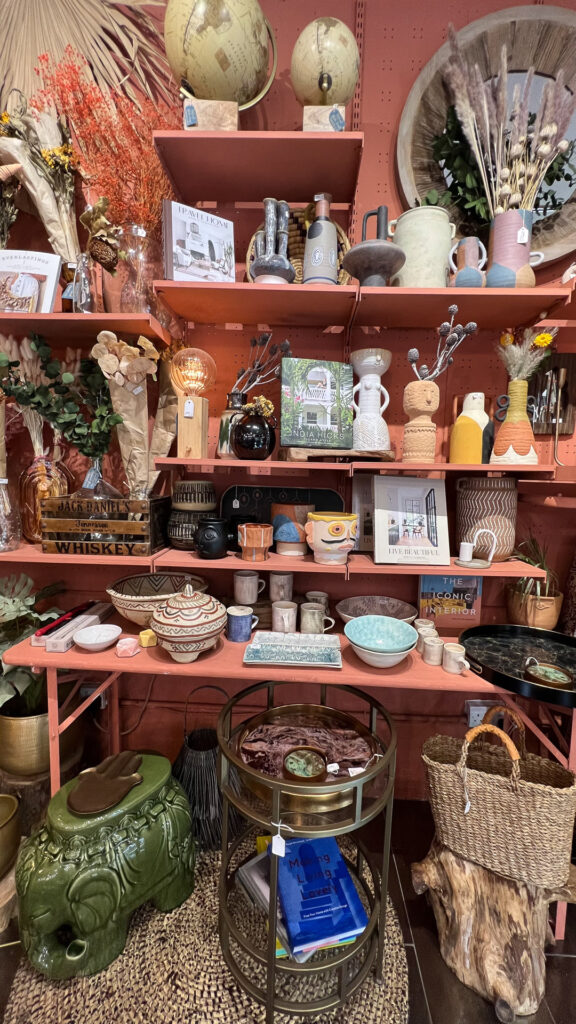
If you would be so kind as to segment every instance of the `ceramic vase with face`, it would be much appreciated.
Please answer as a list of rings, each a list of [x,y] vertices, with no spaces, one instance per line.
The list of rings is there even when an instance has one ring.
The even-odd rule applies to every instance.
[[[303,557],[307,552],[307,547],[305,533],[305,527],[308,513],[316,510],[314,505],[272,503],[271,508],[271,517],[274,530],[274,538],[276,553],[280,555]]]
[[[235,540],[231,534],[228,522],[224,518],[213,516],[203,516],[198,523],[194,539],[194,545],[200,558],[215,559],[226,557],[229,545]]]
[[[358,528],[358,513],[323,512],[325,513],[309,513],[306,528],[306,535],[307,541],[314,554],[314,561],[320,564],[329,565],[346,564],[349,552],[353,550]]]
[[[433,380],[413,380],[405,387],[403,404],[404,410],[410,421],[404,425],[403,453],[402,462],[434,462],[436,439],[436,426],[430,417],[438,410],[440,397],[439,388]]]
[[[389,394],[381,383],[381,377],[389,368],[392,356],[391,351],[375,348],[360,349],[351,354],[350,361],[359,380],[353,391],[354,398],[353,405],[355,416],[353,423],[353,449],[360,451],[390,451],[390,439],[388,427],[382,415],[389,405]]]
[[[273,529],[272,524],[247,523],[238,525],[238,540],[241,550],[241,558],[248,561],[257,562],[266,560],[269,556],[269,548],[271,547],[273,539]]]

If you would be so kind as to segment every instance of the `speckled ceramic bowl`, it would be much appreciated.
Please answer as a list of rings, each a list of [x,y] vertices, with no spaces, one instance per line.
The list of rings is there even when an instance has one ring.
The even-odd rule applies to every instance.
[[[359,659],[371,666],[377,668],[391,668],[401,663],[415,648],[415,642],[412,647],[404,651],[393,653],[387,653],[371,651],[361,647],[351,644],[352,648]]]
[[[186,573],[147,573],[124,577],[114,583],[106,592],[114,607],[126,618],[142,626],[148,627],[155,612],[167,602],[169,598],[183,591],[188,584],[196,591],[203,593],[208,589],[208,582],[201,577]]]
[[[349,640],[356,646],[372,652],[392,654],[408,651],[417,642],[417,632],[410,624],[394,618],[376,615],[366,615],[351,620],[345,624],[344,631]]]
[[[336,606],[336,612],[345,623],[360,616],[372,615],[385,616],[411,623],[418,615],[417,609],[413,606],[396,598],[379,595],[370,595],[352,597],[341,600]]]

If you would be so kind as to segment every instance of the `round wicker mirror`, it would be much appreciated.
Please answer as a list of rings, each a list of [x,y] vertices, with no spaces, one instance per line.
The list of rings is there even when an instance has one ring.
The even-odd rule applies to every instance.
[[[560,68],[564,68],[566,85],[572,90],[576,89],[576,12],[564,8],[535,5],[528,7],[514,7],[499,11],[471,23],[458,33],[458,39],[467,61],[478,64],[485,80],[497,73],[501,47],[505,42],[508,49],[510,71],[524,71],[533,65],[537,74],[554,77]],[[445,43],[423,69],[410,92],[401,117],[397,146],[397,167],[402,190],[408,206],[416,206],[431,187],[445,192],[446,184],[442,170],[432,156],[433,139],[444,130],[449,98],[443,83],[443,69],[450,57],[449,44]],[[576,191],[558,211],[534,223],[532,248],[544,252],[546,263],[558,259],[576,249]],[[451,204],[447,209],[458,230],[464,219],[463,211]]]

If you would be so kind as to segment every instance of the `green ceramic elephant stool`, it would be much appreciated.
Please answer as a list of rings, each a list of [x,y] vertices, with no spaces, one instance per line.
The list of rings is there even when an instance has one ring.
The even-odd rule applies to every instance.
[[[187,899],[193,888],[195,844],[192,837],[190,805],[182,788],[172,776],[170,762],[162,756],[142,755],[139,772],[143,779],[108,810],[83,816],[71,812],[67,801],[71,789],[80,790],[76,779],[64,785],[49,803],[45,825],[22,844],[15,874],[20,905],[20,929],[22,942],[32,964],[51,979],[60,979],[97,973],[109,965],[124,949],[131,913],[148,900],[160,911],[171,911]]]

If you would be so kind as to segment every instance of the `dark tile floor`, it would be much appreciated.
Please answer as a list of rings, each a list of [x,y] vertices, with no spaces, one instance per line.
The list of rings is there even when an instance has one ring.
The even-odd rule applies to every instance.
[[[390,875],[390,893],[398,914],[404,938],[410,978],[410,1024],[494,1024],[496,1019],[492,1006],[460,983],[440,957],[434,917],[425,897],[416,895],[411,887],[410,866],[412,861],[422,859],[427,852],[433,831],[428,804],[417,802],[397,802],[394,809],[393,852]],[[568,907],[568,924],[566,941],[556,945],[547,958],[546,997],[535,1016],[518,1018],[521,1024],[576,1024],[576,905]],[[11,983],[20,955],[19,947],[0,948],[0,1017],[3,1017]],[[13,922],[8,931],[0,935],[0,946],[18,936]]]

